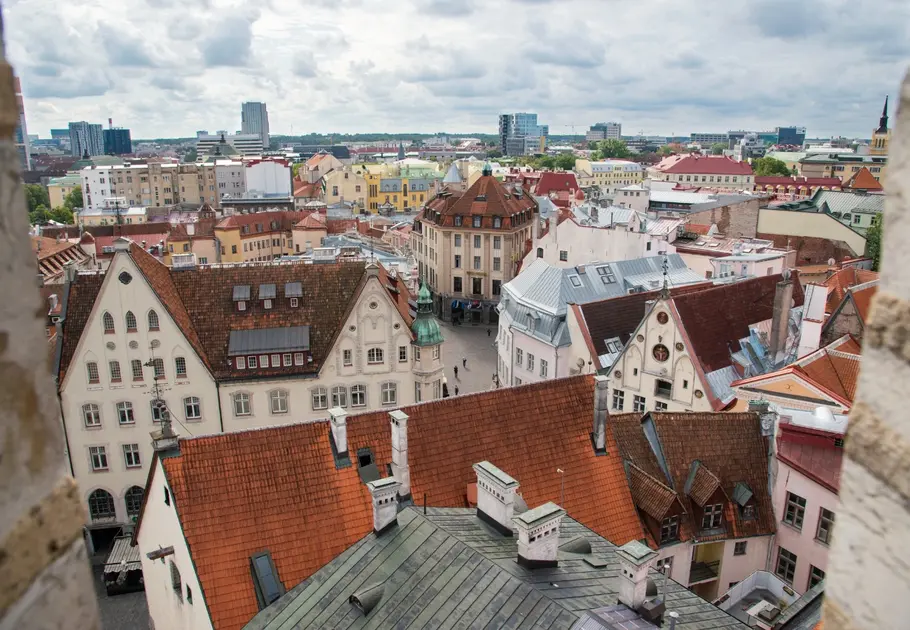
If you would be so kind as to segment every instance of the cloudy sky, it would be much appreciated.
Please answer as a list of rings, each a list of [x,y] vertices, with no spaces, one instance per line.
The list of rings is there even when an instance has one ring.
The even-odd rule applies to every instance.
[[[910,0],[889,0],[379,0],[74,0],[61,5],[59,0],[5,0],[6,50],[23,82],[29,131],[47,137],[51,128],[82,119],[132,128],[134,138],[191,136],[199,129],[239,129],[241,101],[267,101],[273,133],[341,132],[495,132],[500,111],[533,111],[558,134],[582,132],[595,121],[621,121],[624,133],[673,134],[795,124],[808,126],[809,136],[868,136],[878,120],[885,93],[894,96],[910,60]]]

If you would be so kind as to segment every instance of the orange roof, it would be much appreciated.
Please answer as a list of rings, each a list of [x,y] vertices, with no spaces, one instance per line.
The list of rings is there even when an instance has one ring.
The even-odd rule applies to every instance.
[[[857,312],[863,322],[868,321],[868,317],[871,306],[872,299],[878,289],[878,282],[869,286],[861,287],[851,287],[848,293],[852,298],[856,306]]]
[[[859,171],[852,175],[843,186],[845,189],[866,190],[872,190],[881,191],[883,188],[879,181],[877,181],[870,171],[866,167],[862,167]]]
[[[39,260],[52,256],[62,251],[75,246],[74,244],[65,239],[58,241],[56,239],[40,236],[31,236],[32,252],[38,255]]]
[[[216,225],[214,229],[235,229],[244,226],[253,226],[258,224],[260,233],[267,233],[273,231],[272,222],[277,223],[277,231],[289,231],[293,225],[304,218],[304,214],[299,211],[267,211],[247,214],[235,214],[224,218]]]
[[[294,197],[311,198],[316,197],[317,185],[314,183],[302,182],[297,179],[293,180],[294,190]]]
[[[857,267],[845,267],[837,271],[827,278],[823,284],[828,288],[828,295],[826,307],[827,312],[833,312],[842,301],[846,295],[848,289],[853,286],[873,281],[879,279],[879,274],[874,271],[856,268]]]
[[[296,228],[307,229],[322,230],[326,230],[326,218],[322,214],[314,212],[309,214],[302,220],[295,225]]]
[[[269,549],[281,580],[289,590],[372,530],[371,497],[355,466],[336,468],[326,421],[179,440],[181,454],[161,460],[215,629],[238,629],[259,611],[249,568],[251,554]],[[565,481],[563,506],[578,521],[618,545],[643,537],[615,439],[608,431],[607,455],[595,455],[590,437],[594,390],[593,376],[581,376],[439,400],[407,407],[410,475],[414,502],[442,507],[466,507],[468,484],[477,481],[471,464],[488,459],[518,480],[521,494],[529,505],[561,501],[561,479]],[[370,447],[377,467],[384,472],[391,459],[391,430],[387,411],[350,416],[347,421],[348,453]]]

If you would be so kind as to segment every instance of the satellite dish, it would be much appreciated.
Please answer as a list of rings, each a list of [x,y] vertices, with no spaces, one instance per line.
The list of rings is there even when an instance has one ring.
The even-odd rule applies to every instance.
[[[579,368],[583,368],[585,363],[583,358],[579,358],[576,363],[578,367]]]

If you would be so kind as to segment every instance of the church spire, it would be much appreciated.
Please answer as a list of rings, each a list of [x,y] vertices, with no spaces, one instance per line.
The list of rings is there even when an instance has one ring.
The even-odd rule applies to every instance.
[[[888,97],[886,94],[886,97],[877,133],[887,133],[888,127]]]

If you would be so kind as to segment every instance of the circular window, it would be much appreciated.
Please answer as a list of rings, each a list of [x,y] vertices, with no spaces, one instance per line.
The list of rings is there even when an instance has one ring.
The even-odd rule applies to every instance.
[[[129,347],[132,349],[138,349],[138,342],[134,340],[129,342]]]
[[[155,339],[150,342],[150,347],[152,348],[156,348],[160,347],[161,343],[159,340]]]
[[[666,324],[668,321],[668,316],[666,312],[659,312],[657,315],[657,319],[660,324]]]
[[[131,282],[132,278],[131,274],[126,271],[124,271],[119,274],[118,278],[121,283],[125,285],[129,284]]]
[[[618,379],[622,377],[622,373],[620,370],[616,370],[614,373],[614,377]]]
[[[669,351],[667,347],[661,344],[658,344],[653,347],[652,351],[652,355],[654,359],[660,362],[666,362],[669,358]]]
[[[374,301],[373,301],[369,303],[369,307],[370,309],[374,309],[378,308],[378,302]]]
[[[394,331],[395,330],[399,330],[400,329],[400,325],[399,323],[395,323],[393,326]]]
[[[644,337],[642,334],[638,334],[636,338],[636,339],[638,342],[642,342],[644,341]]]
[[[681,352],[682,351],[684,350],[684,346],[682,342],[677,342],[675,345],[676,350]]]
[[[114,342],[107,342],[106,347],[109,350],[114,350],[116,347]]]
[[[701,398],[703,397],[703,392],[700,390],[695,390],[694,393],[695,397],[700,399]]]
[[[356,326],[352,325],[349,327],[349,331],[351,332],[355,332],[356,330]]]

